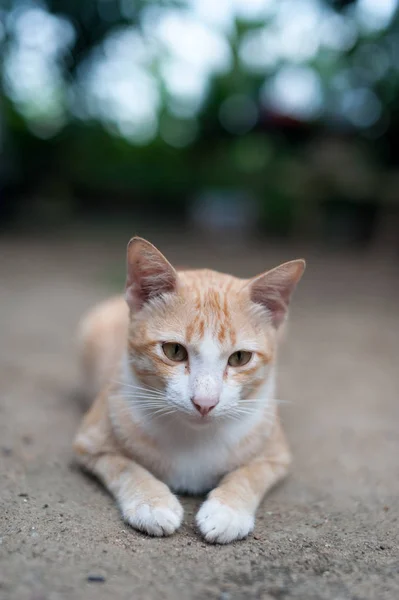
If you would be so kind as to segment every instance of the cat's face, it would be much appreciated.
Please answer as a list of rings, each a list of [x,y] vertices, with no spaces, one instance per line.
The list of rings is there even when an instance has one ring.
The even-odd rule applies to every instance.
[[[137,404],[156,415],[173,414],[186,419],[188,423],[202,425],[223,418],[239,420],[250,414],[272,372],[278,327],[284,319],[289,297],[304,268],[304,261],[294,261],[252,280],[244,280],[207,270],[176,272],[161,254],[149,243],[136,238],[129,245],[128,258],[127,300],[131,310],[131,317],[128,343],[130,366],[139,387],[146,388],[145,392],[137,390]]]

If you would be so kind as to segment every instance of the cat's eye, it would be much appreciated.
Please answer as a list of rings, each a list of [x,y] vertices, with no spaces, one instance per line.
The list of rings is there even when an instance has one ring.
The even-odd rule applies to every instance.
[[[182,362],[186,360],[188,356],[187,350],[180,344],[172,342],[164,343],[162,346],[163,351],[167,358],[175,362]]]
[[[230,356],[228,360],[228,364],[233,367],[240,367],[246,365],[250,360],[252,356],[252,353],[248,351],[241,350],[235,352]]]

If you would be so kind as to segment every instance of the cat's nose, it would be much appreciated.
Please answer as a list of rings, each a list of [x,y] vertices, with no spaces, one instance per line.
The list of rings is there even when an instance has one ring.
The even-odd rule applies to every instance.
[[[191,398],[192,402],[197,411],[203,416],[205,416],[209,414],[211,410],[213,410],[218,403],[220,399],[213,397],[197,397],[195,396]]]

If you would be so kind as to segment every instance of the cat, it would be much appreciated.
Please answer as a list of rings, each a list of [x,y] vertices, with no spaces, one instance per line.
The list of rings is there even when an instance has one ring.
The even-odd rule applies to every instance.
[[[117,501],[124,520],[134,528],[154,536],[166,536],[174,533],[182,523],[183,507],[175,494],[208,494],[196,516],[197,528],[207,542],[222,544],[245,538],[254,528],[256,510],[266,492],[286,475],[291,461],[290,452],[279,420],[275,392],[276,351],[291,295],[305,268],[304,260],[293,260],[246,281],[210,270],[176,271],[159,250],[146,240],[136,237],[128,243],[126,292],[124,297],[112,298],[94,308],[81,322],[80,333],[83,370],[88,388],[95,401],[84,417],[74,443],[74,454],[82,466],[101,480]]]

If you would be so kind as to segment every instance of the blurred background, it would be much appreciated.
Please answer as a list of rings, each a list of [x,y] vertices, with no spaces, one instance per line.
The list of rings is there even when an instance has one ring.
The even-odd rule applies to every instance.
[[[399,0],[0,0],[0,545],[5,557],[0,587],[9,598],[80,598],[88,573],[106,573],[105,597],[96,586],[96,598],[155,598],[188,598],[240,598],[360,598],[367,600],[399,598],[397,552],[399,477],[398,329],[399,309]],[[195,503],[187,500],[187,526],[166,547],[123,530],[113,500],[71,468],[71,445],[81,414],[74,393],[79,384],[74,333],[82,313],[98,301],[124,288],[126,242],[135,233],[149,238],[175,265],[213,268],[248,278],[284,261],[303,256],[309,264],[294,299],[287,342],[280,356],[278,395],[295,462],[291,478],[268,499],[255,536],[239,548],[203,549],[191,538]],[[213,596],[209,584],[218,580],[224,583]]]
[[[137,231],[148,222],[165,230],[178,228],[217,238],[234,236],[318,240],[332,247],[395,243],[398,224],[399,170],[399,1],[395,0],[50,0],[0,1],[0,231],[33,230],[60,232],[78,226],[128,227]]]

